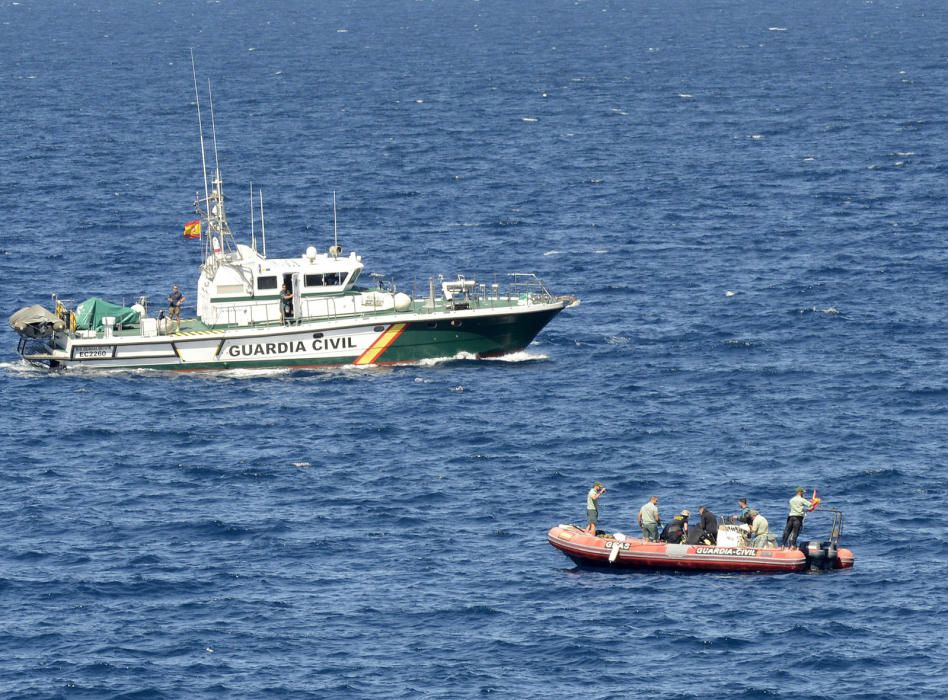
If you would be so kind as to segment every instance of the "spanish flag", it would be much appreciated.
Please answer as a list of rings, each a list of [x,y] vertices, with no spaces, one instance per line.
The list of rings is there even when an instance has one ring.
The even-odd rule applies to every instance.
[[[814,488],[813,493],[811,500],[811,506],[810,511],[814,510],[818,507],[822,500],[817,496],[817,490]]]
[[[194,220],[184,223],[184,230],[183,234],[185,238],[194,239],[201,239],[201,220]]]

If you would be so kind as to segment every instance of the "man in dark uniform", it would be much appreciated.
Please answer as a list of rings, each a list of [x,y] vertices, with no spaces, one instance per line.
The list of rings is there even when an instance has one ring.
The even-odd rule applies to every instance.
[[[281,305],[280,309],[281,313],[281,323],[285,325],[288,319],[294,317],[293,306],[293,293],[289,289],[286,283],[284,283],[281,289]]]
[[[716,515],[705,506],[699,506],[699,513],[701,517],[700,522],[700,526],[706,535],[710,540],[711,544],[716,544],[718,529],[718,523]]]
[[[186,297],[180,292],[177,285],[173,285],[171,294],[168,297],[170,323],[176,323],[179,328],[180,326],[180,311]]]
[[[675,515],[672,520],[667,523],[660,536],[660,540],[672,544],[678,544],[682,542],[687,535],[688,527],[688,518],[690,514],[688,510],[683,510],[679,515]]]

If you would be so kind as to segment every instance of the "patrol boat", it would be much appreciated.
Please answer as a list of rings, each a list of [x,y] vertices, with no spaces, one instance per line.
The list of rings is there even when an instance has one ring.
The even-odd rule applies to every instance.
[[[47,368],[146,369],[186,371],[281,367],[295,368],[406,363],[438,358],[480,358],[500,356],[523,350],[559,312],[578,301],[573,296],[554,296],[534,273],[510,273],[503,286],[496,278],[485,284],[468,277],[429,279],[426,292],[408,294],[380,281],[368,287],[357,286],[364,269],[363,258],[354,251],[344,254],[335,231],[335,198],[333,194],[334,243],[322,252],[311,245],[295,258],[267,258],[262,196],[259,205],[262,251],[258,249],[252,214],[250,245],[236,242],[227,220],[214,134],[215,172],[210,187],[205,164],[204,196],[194,198],[198,219],[186,225],[186,234],[202,238],[205,250],[196,292],[197,317],[177,321],[148,315],[145,298],[130,308],[89,300],[73,308],[53,295],[53,310],[35,304],[10,316],[10,324],[20,336],[17,352],[30,363]],[[203,127],[201,130],[202,163],[206,163]]]
[[[650,541],[617,533],[598,532],[594,535],[573,524],[561,524],[548,530],[548,542],[583,568],[605,570],[657,570],[691,572],[773,573],[847,569],[854,566],[853,551],[839,546],[843,516],[839,510],[827,509],[833,517],[828,539],[801,541],[798,548],[754,547],[747,543],[746,528],[731,524],[720,524],[716,544],[677,544]]]

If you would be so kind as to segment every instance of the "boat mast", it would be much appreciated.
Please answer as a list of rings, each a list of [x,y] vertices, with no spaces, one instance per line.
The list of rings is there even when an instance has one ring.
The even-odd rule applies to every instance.
[[[191,54],[192,72],[199,125],[199,132],[201,151],[202,169],[204,181],[205,197],[205,214],[210,227],[210,216],[209,193],[205,148],[199,94],[196,79],[196,71],[193,51],[193,47],[190,52]],[[209,247],[210,233],[205,240],[205,257],[206,259]]]
[[[254,221],[255,217],[253,197],[253,191],[252,180],[250,183],[250,212],[251,234],[251,247],[256,253],[256,245],[255,236]]]
[[[341,252],[341,249],[338,244],[337,214],[336,207],[336,192],[333,190],[333,217],[334,239],[334,244],[330,251],[334,258],[338,258]]]
[[[263,257],[266,258],[266,248],[265,225],[263,203],[263,198],[262,191],[258,190],[260,207],[261,217],[262,246],[263,248]]]
[[[209,104],[211,115],[213,148],[215,157],[215,176],[213,181],[214,189],[211,194],[215,201],[214,205],[211,210],[215,217],[214,222],[214,227],[220,235],[220,244],[222,253],[228,246],[233,249],[233,241],[227,239],[232,238],[225,212],[223,189],[219,160],[219,155],[216,134],[216,126],[212,93],[210,81],[208,81]]]

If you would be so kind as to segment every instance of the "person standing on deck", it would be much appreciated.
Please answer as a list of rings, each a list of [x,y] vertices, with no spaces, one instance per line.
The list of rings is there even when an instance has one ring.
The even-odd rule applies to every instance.
[[[284,283],[281,289],[280,314],[281,312],[281,324],[286,326],[287,318],[291,318],[294,316],[293,307],[293,294],[289,289],[286,283]]]
[[[171,294],[168,297],[170,323],[176,323],[176,327],[180,329],[180,310],[186,298],[179,290],[178,285],[173,285]]]
[[[653,495],[646,504],[642,506],[638,514],[638,524],[642,531],[643,537],[646,541],[658,541],[658,527],[661,523],[658,507],[659,497]]]
[[[587,516],[588,524],[585,531],[590,534],[595,535],[597,526],[599,513],[598,506],[598,501],[601,496],[606,490],[598,480],[590,490],[587,495]]]
[[[802,527],[805,511],[813,509],[813,504],[803,496],[804,490],[802,487],[797,487],[795,494],[789,501],[789,512],[783,533],[781,545],[784,547],[796,548],[797,538]]]

